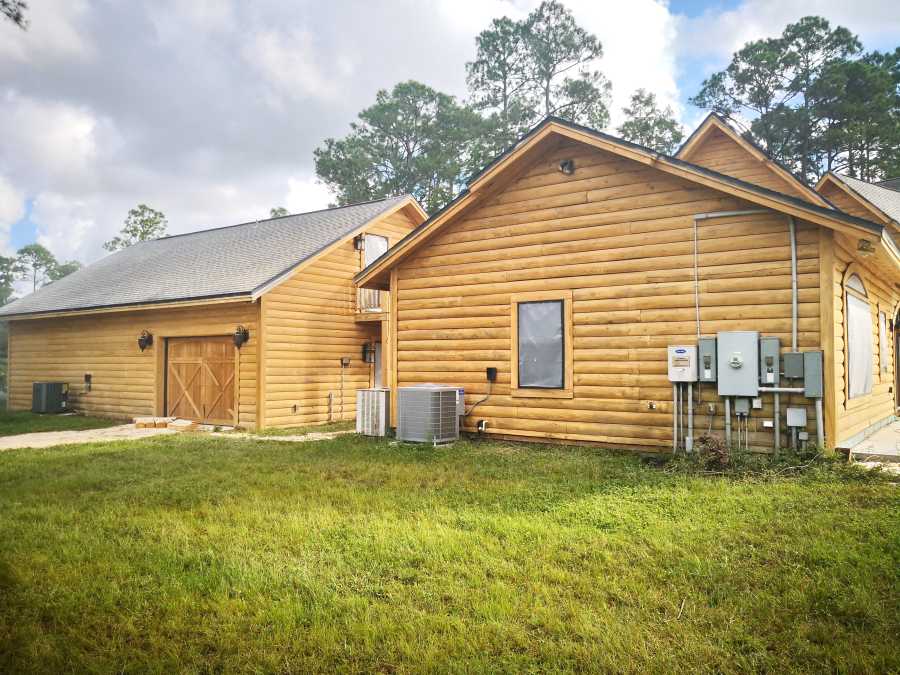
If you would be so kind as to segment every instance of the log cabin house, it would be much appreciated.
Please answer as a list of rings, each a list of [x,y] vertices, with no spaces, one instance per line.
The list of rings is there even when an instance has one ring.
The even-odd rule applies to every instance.
[[[145,241],[111,255],[0,309],[0,318],[9,322],[9,407],[13,410],[31,409],[33,382],[52,381],[68,383],[71,407],[89,414],[112,417],[173,416],[213,424],[249,427],[294,426],[355,418],[355,390],[388,380],[381,347],[390,301],[385,292],[358,290],[351,279],[365,264],[370,263],[426,218],[414,198],[400,197]]]
[[[463,428],[499,437],[591,443],[651,451],[671,451],[677,426],[674,388],[667,376],[667,346],[692,344],[723,331],[753,331],[780,339],[781,353],[822,351],[821,442],[830,447],[848,447],[895,418],[897,406],[895,333],[900,292],[900,255],[890,226],[862,208],[855,211],[808,187],[717,117],[711,115],[673,157],[563,120],[548,118],[470,181],[464,192],[355,277],[360,287],[390,292],[389,382],[393,423],[397,424],[396,388],[428,382],[464,387],[468,411]],[[770,449],[789,432],[776,411],[777,394],[763,397],[744,423],[747,446]],[[714,384],[692,386],[697,433],[725,433],[732,421]],[[781,395],[781,404],[815,419],[814,401],[792,392]],[[779,370],[773,386],[792,389]]]

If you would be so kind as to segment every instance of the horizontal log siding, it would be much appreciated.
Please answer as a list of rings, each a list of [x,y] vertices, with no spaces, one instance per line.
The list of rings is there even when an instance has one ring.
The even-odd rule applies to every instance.
[[[369,387],[373,380],[373,366],[362,362],[361,351],[363,343],[381,337],[381,322],[356,322],[356,288],[351,279],[361,268],[361,252],[356,250],[351,240],[307,266],[263,296],[264,336],[263,383],[265,394],[265,426],[288,427],[355,419],[356,389]],[[374,224],[367,232],[387,237],[392,246],[413,228],[413,222],[401,211]],[[350,368],[342,368],[339,359],[350,356]]]
[[[716,171],[754,184],[809,201],[809,197],[788,180],[779,175],[766,162],[756,158],[730,138],[715,129],[691,155],[689,161]]]
[[[845,446],[846,442],[872,426],[895,414],[896,406],[894,387],[895,379],[893,358],[889,359],[887,373],[881,373],[878,324],[878,311],[884,311],[890,320],[900,301],[900,293],[869,259],[857,257],[853,251],[857,240],[841,235],[835,235],[834,308],[834,331],[835,389],[836,398],[838,445]],[[873,389],[870,395],[846,400],[846,366],[843,277],[851,263],[859,264],[859,271],[867,289],[872,317],[873,339]],[[894,355],[893,335],[888,327],[889,354]]]
[[[239,355],[239,424],[252,427],[256,421],[258,305],[242,302],[174,309],[129,311],[83,316],[10,321],[10,409],[26,410],[31,408],[32,383],[36,381],[63,381],[69,383],[71,400],[76,409],[92,415],[126,418],[164,413],[157,402],[158,387],[162,387],[159,370],[164,337],[230,335],[240,323],[250,330],[250,341],[241,348]],[[143,352],[138,349],[137,338],[144,329],[154,334],[154,344]],[[84,373],[92,374],[92,390],[84,394]]]
[[[846,213],[875,222],[883,222],[883,218],[861,204],[857,198],[852,197],[840,188],[829,182],[825,184],[820,192],[825,197],[838,208]]]
[[[588,441],[663,450],[672,446],[672,391],[666,375],[666,345],[696,342],[693,275],[693,213],[748,208],[746,203],[597,151],[572,146],[549,154],[501,193],[446,228],[398,267],[398,385],[438,382],[465,386],[468,405],[487,394],[485,367],[498,367],[499,375],[490,397],[465,424],[470,431],[477,419],[487,419],[491,434]],[[720,330],[752,329],[780,337],[785,348],[790,348],[791,286],[789,238],[785,216],[770,214],[703,221],[699,224],[702,333],[710,335]],[[572,290],[574,306],[574,399],[510,398],[510,295],[549,290]],[[813,225],[799,224],[799,345],[806,350],[819,347],[818,231]],[[771,400],[766,400],[766,409],[751,420],[751,442],[763,446],[772,444],[771,432],[762,430],[762,417],[771,418]],[[559,159],[574,156],[577,172],[568,178],[556,170]],[[697,406],[697,434],[709,424],[703,407]],[[711,426],[721,432],[724,425],[721,402]],[[705,386],[702,400],[717,400],[710,385]]]

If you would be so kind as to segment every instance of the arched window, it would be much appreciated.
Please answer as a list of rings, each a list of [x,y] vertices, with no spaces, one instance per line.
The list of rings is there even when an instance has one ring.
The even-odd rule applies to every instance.
[[[871,393],[873,386],[873,332],[872,315],[865,285],[861,277],[855,273],[851,273],[844,280],[845,306],[847,383],[847,395],[849,399],[857,398]]]

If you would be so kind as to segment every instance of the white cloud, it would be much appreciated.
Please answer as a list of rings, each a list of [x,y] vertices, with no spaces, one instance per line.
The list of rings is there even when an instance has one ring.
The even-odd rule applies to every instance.
[[[283,206],[291,213],[298,213],[326,208],[333,199],[334,195],[330,192],[326,186],[313,177],[290,177],[288,181],[288,191]]]
[[[45,0],[29,3],[30,30],[5,27],[0,45],[0,117],[13,132],[0,137],[1,209],[11,213],[31,198],[39,237],[59,258],[92,261],[104,253],[100,245],[118,231],[129,208],[143,202],[166,213],[173,234],[266,217],[274,205],[296,212],[324,207],[333,197],[315,180],[312,151],[327,137],[345,135],[359,110],[373,101],[376,91],[413,78],[459,97],[466,96],[464,63],[474,56],[474,37],[496,16],[524,17],[540,0],[335,0],[329,3],[285,3],[278,0],[219,0],[95,3],[80,0]],[[663,0],[635,0],[625,3],[572,0],[568,3],[580,24],[600,37],[606,53],[597,66],[613,81],[613,122],[635,88],[646,87],[677,107],[678,95],[674,49],[676,23]]]
[[[95,56],[95,51],[89,41],[85,39],[81,26],[88,9],[87,3],[82,0],[48,0],[40,2],[29,2],[26,14],[29,26],[27,31],[17,30],[5,22],[3,26],[3,37],[0,41],[0,59],[5,58],[21,62],[27,62],[33,67],[50,65],[63,59],[89,60]]]
[[[841,25],[859,35],[866,48],[887,42],[895,47],[900,30],[900,14],[896,10],[896,3],[889,0],[818,0],[814,5],[805,0],[747,0],[735,8],[724,11],[710,9],[695,19],[683,19],[680,24],[681,36],[678,45],[684,55],[696,58],[708,58],[717,63],[716,68],[723,67],[734,52],[750,41],[780,35],[786,25],[808,15],[825,16],[833,26]]]
[[[20,219],[25,214],[25,204],[24,195],[13,186],[4,176],[0,175],[0,250],[6,254],[10,254],[9,236],[12,225]]]
[[[644,88],[656,94],[661,104],[672,106],[677,115],[682,114],[676,77],[675,44],[678,38],[676,18],[670,13],[666,3],[653,0],[632,0],[628,2],[605,3],[594,0],[570,0],[567,4],[581,25],[598,36],[604,48],[604,55],[597,66],[612,82],[611,128],[615,128],[622,120],[621,108],[629,103],[630,97],[637,88]]]
[[[311,97],[329,100],[334,98],[338,92],[337,82],[330,77],[317,62],[322,46],[316,44],[316,38],[311,31],[303,29],[294,29],[286,32],[278,30],[267,30],[257,35],[247,46],[244,51],[245,59],[255,67],[270,86],[277,97],[298,100]],[[342,62],[341,69],[345,72],[351,71],[346,62]]]

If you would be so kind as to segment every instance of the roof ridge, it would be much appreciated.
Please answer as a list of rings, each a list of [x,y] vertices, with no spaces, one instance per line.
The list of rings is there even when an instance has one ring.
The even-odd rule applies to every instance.
[[[388,197],[332,207],[330,207],[280,216],[254,220],[233,224],[182,233],[178,233],[136,243],[136,245],[184,237],[263,223],[274,221],[286,218],[304,216],[332,211],[334,211],[405,198],[409,196],[405,194],[398,196]]]

